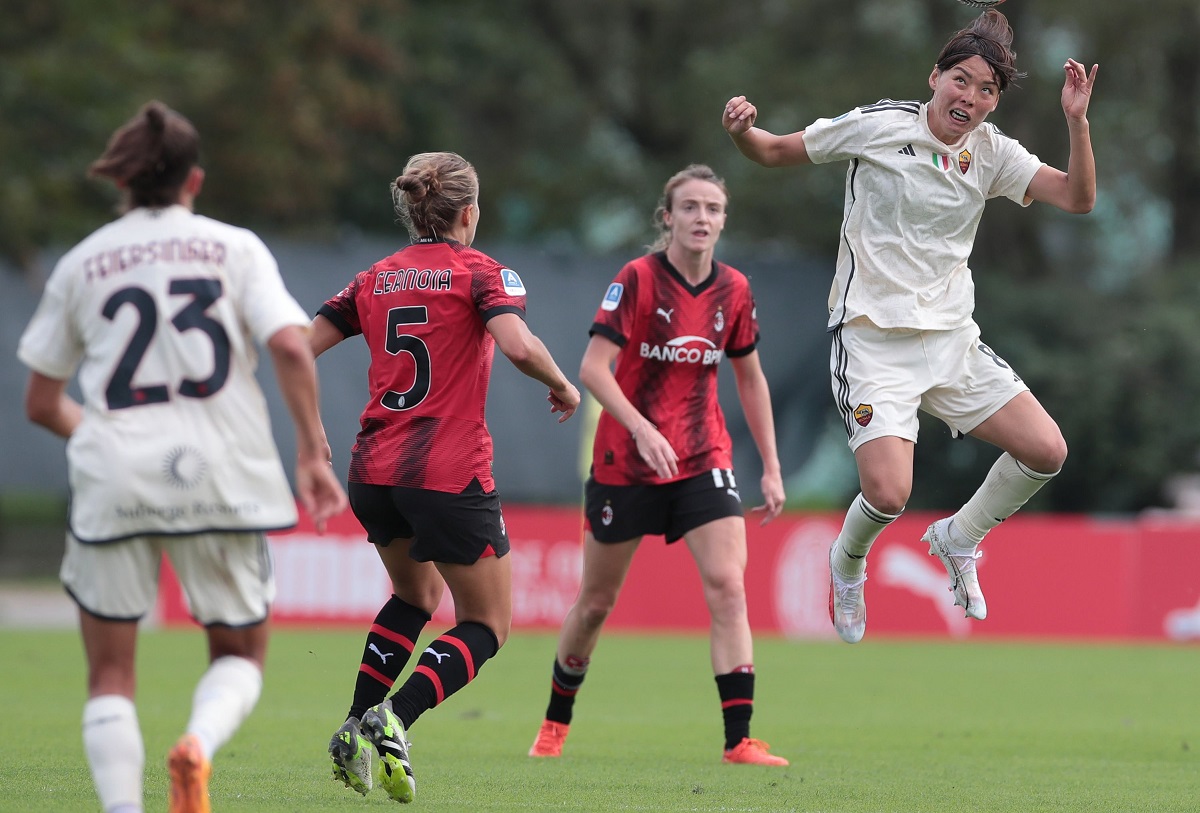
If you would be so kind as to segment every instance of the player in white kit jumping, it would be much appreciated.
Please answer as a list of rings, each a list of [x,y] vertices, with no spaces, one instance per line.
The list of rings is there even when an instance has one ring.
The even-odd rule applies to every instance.
[[[863,590],[867,555],[879,533],[901,513],[911,493],[919,409],[942,419],[955,434],[968,434],[999,447],[1003,452],[973,497],[955,514],[932,523],[923,539],[947,569],[955,601],[971,618],[984,619],[987,610],[976,572],[977,549],[987,532],[1013,513],[1059,471],[1068,452],[1059,428],[1015,372],[982,341],[973,318],[974,292],[968,260],[986,200],[1002,196],[1024,206],[1037,199],[1073,214],[1090,212],[1096,196],[1095,166],[1086,115],[1097,71],[1068,58],[1061,100],[1071,142],[1067,172],[1048,166],[986,120],[1017,73],[1009,23],[999,11],[989,10],[946,42],[927,81],[933,95],[927,102],[882,100],[831,119],[819,119],[804,130],[779,137],[754,126],[758,110],[741,95],[728,101],[722,123],[741,153],[767,167],[848,161],[844,214],[836,273],[828,303],[833,393],[855,455],[861,488],[830,551],[830,615],[837,633],[850,644],[861,640],[867,623]]]

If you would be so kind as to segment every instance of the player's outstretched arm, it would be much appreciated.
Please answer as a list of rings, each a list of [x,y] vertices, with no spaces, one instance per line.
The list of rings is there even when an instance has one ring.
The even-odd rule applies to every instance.
[[[547,399],[551,405],[551,412],[562,413],[558,420],[561,424],[574,414],[580,403],[580,392],[563,374],[542,341],[530,331],[524,320],[514,313],[502,313],[488,320],[486,327],[493,337],[501,351],[518,370],[548,386],[550,390]]]
[[[1070,153],[1066,172],[1044,165],[1033,178],[1027,191],[1027,198],[1044,202],[1071,213],[1088,213],[1094,207],[1096,195],[1096,171],[1087,112],[1099,65],[1093,65],[1089,73],[1077,60],[1069,59],[1064,66],[1065,79],[1062,94],[1062,105],[1068,128],[1070,141]]]
[[[319,413],[318,388],[315,365],[307,330],[294,324],[278,330],[268,341],[267,346],[272,356],[276,377],[294,424],[297,450],[295,478],[298,497],[319,531],[323,531],[326,521],[345,510],[349,506],[345,493],[330,464],[331,452]]]
[[[767,167],[789,166],[811,163],[804,142],[804,131],[779,136],[754,126],[757,116],[757,108],[743,96],[735,96],[727,102],[723,111],[722,124],[741,153],[754,162]]]

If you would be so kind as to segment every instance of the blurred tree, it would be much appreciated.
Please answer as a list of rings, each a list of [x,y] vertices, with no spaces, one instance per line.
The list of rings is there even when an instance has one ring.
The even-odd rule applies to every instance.
[[[202,160],[213,179],[203,198],[206,212],[247,225],[331,231],[342,219],[341,207],[358,176],[350,166],[379,169],[379,155],[388,154],[404,131],[402,97],[393,91],[405,75],[404,55],[375,32],[384,13],[402,13],[407,4],[369,0],[306,0],[299,2],[230,0],[222,3],[186,0],[152,4],[66,0],[58,3],[6,3],[0,77],[0,97],[8,124],[0,137],[8,168],[0,180],[0,250],[27,270],[34,270],[37,249],[49,243],[75,241],[102,220],[115,198],[108,186],[86,182],[85,172],[113,130],[150,98],[160,98],[192,119],[202,134]],[[386,178],[376,178],[385,197]]]
[[[1172,157],[1167,190],[1173,213],[1173,247],[1175,255],[1200,256],[1200,50],[1196,47],[1200,40],[1200,4],[1191,2],[1180,5],[1168,18],[1171,34],[1165,49],[1165,75],[1168,85],[1164,110],[1166,122],[1165,138],[1172,147]]]

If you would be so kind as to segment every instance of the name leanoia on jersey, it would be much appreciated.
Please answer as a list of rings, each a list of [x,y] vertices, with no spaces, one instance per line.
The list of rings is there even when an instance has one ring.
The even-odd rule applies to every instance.
[[[414,290],[443,291],[452,289],[452,271],[448,269],[424,269],[408,268],[382,271],[376,275],[372,294],[383,295],[399,291]]]
[[[408,290],[447,291],[452,289],[453,269],[426,269],[408,268],[382,271],[376,275],[372,294],[381,295]],[[505,292],[511,296],[526,296],[526,290],[518,274],[513,270],[505,268],[501,270],[501,282]]]

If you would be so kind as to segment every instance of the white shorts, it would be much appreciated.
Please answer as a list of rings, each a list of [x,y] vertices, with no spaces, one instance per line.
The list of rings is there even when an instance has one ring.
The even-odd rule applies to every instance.
[[[98,617],[109,620],[139,620],[155,603],[163,553],[168,557],[181,586],[192,616],[203,626],[219,624],[243,628],[266,620],[275,592],[273,567],[266,536],[260,532],[214,532],[183,536],[142,536],[107,544],[83,544],[68,533],[60,577],[65,588],[80,607]]]
[[[830,361],[833,393],[837,409],[844,421],[852,451],[867,441],[886,435],[917,441],[920,409],[944,421],[955,435],[968,434],[1028,387],[1006,362],[980,341],[980,330],[974,322],[949,330],[881,329],[865,319],[855,319],[834,330]]]

